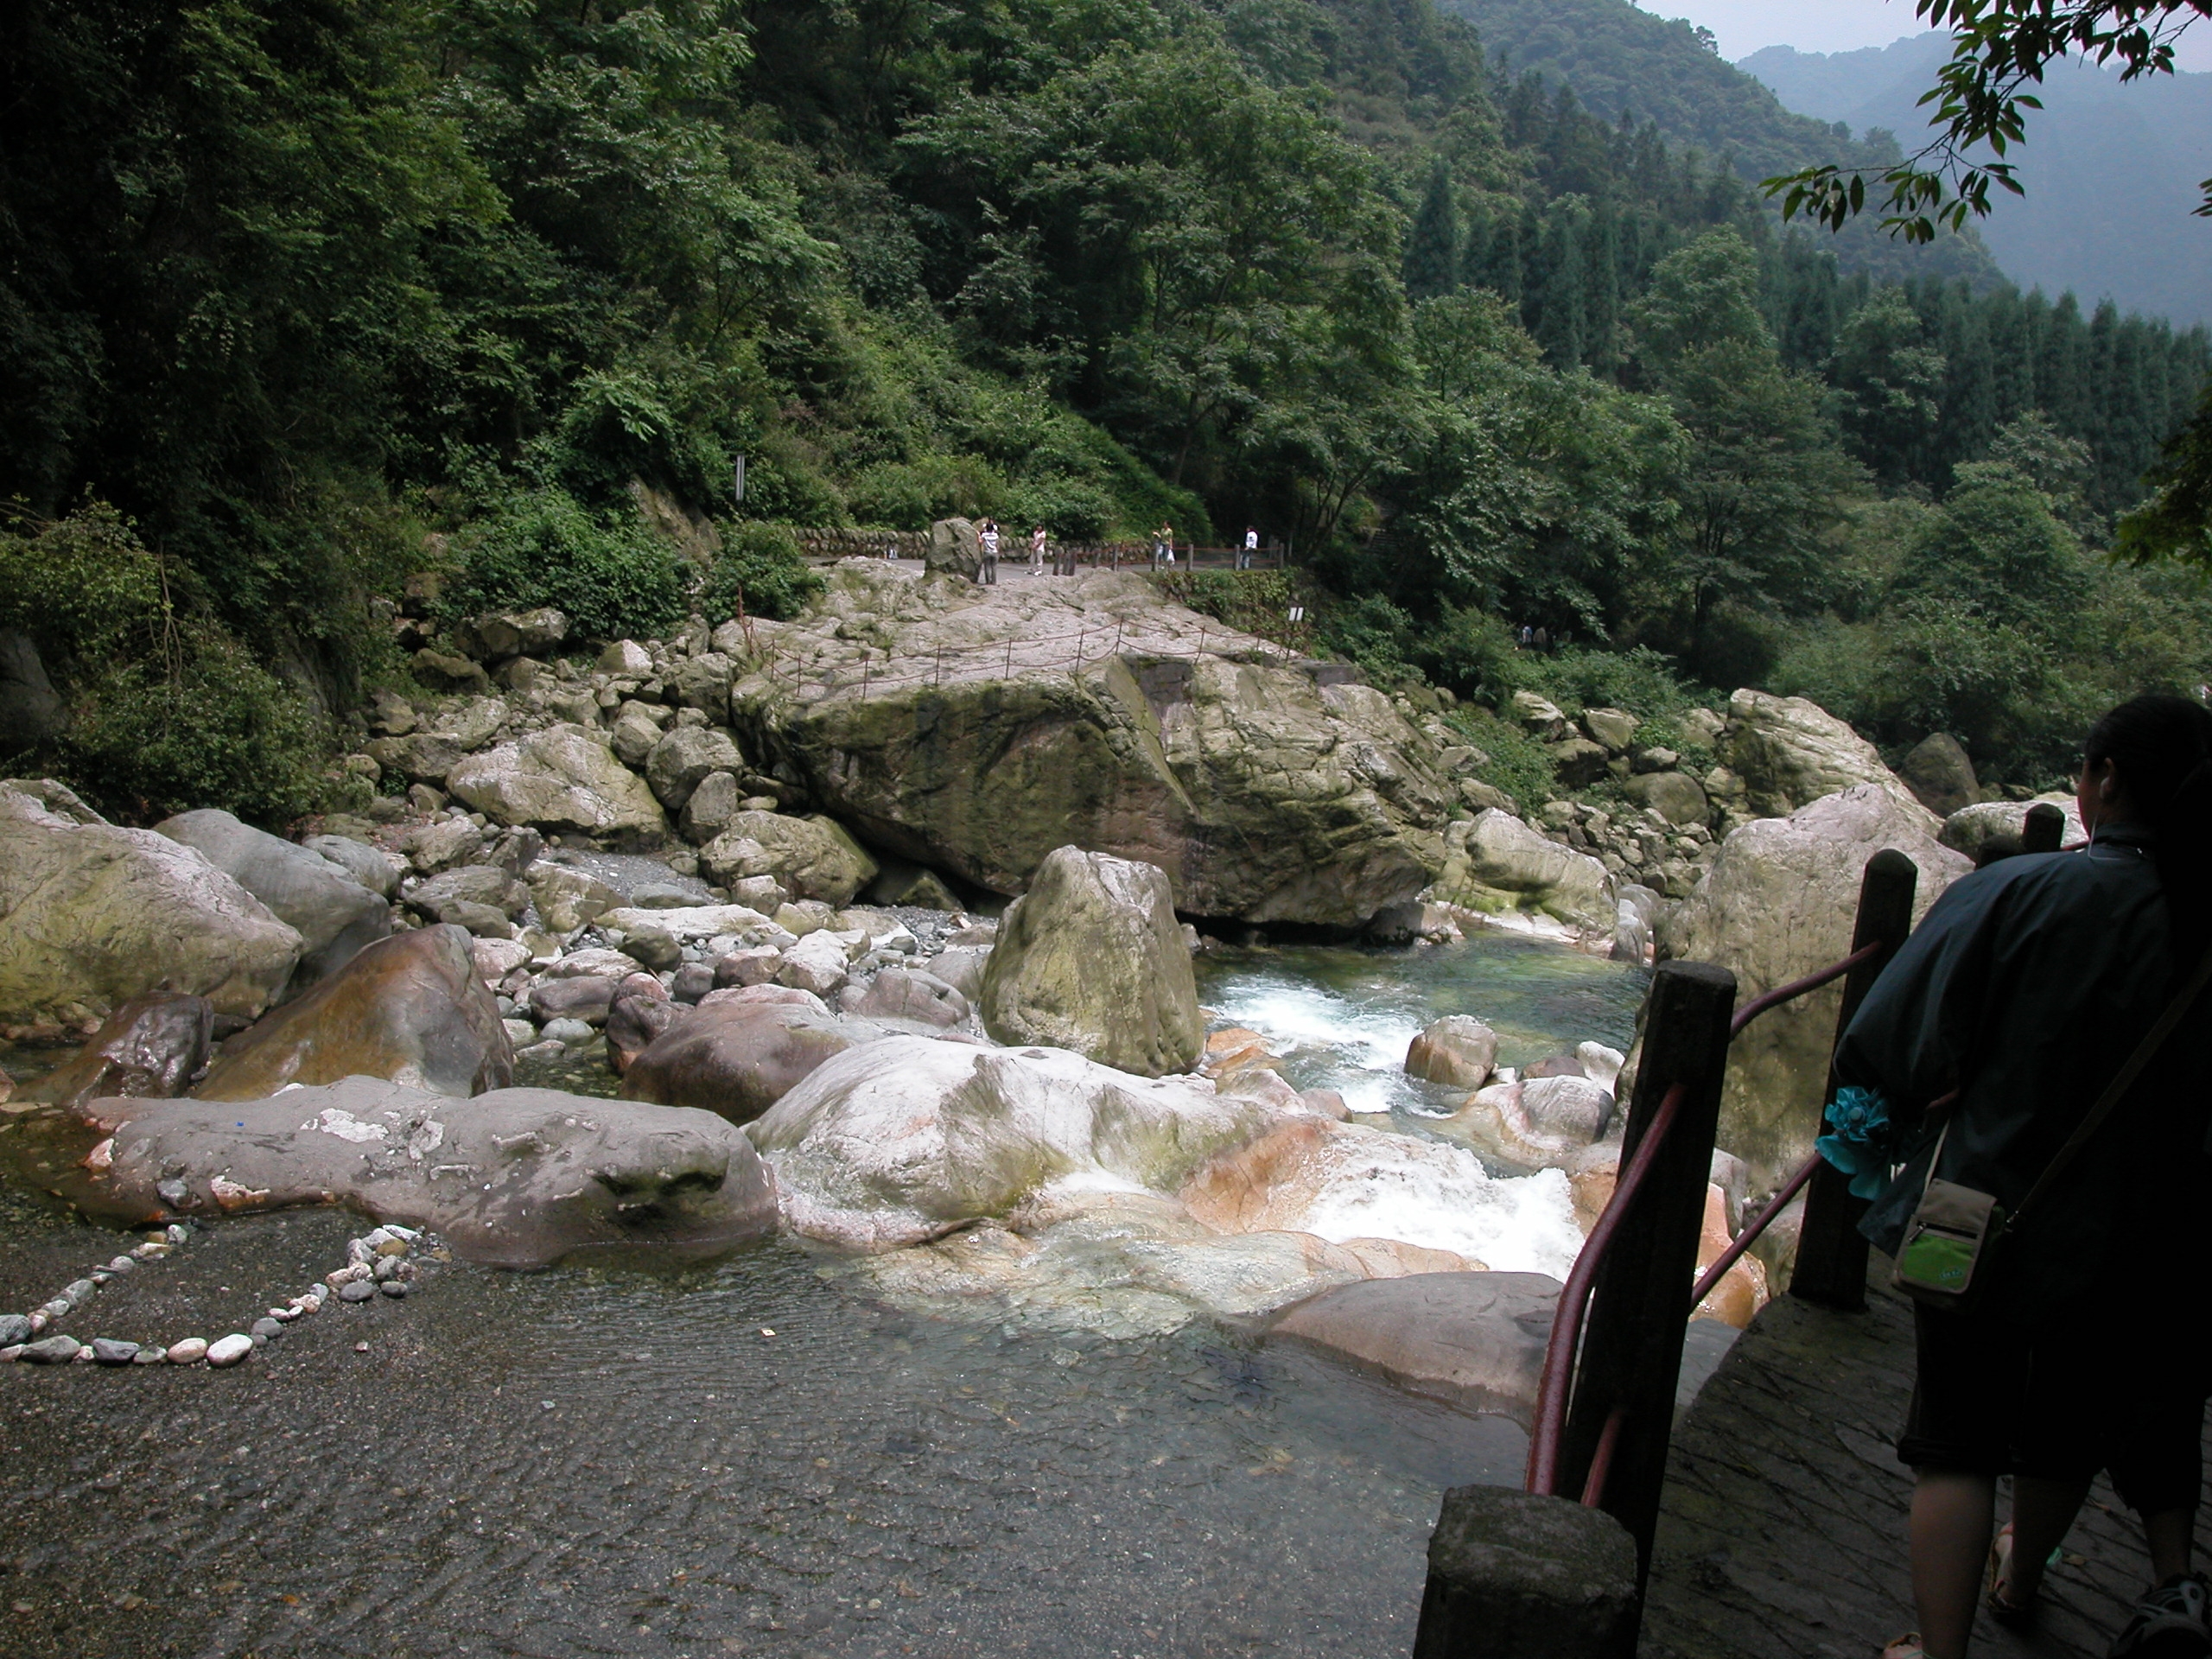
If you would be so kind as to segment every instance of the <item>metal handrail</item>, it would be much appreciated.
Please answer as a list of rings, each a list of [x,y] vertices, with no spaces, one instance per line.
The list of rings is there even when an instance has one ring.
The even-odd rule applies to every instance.
[[[1769,992],[1745,1005],[1733,1014],[1730,1033],[1732,1040],[1760,1014],[1834,982],[1887,948],[1886,942],[1877,939],[1836,963]]]
[[[1527,1466],[1525,1489],[1535,1495],[1556,1495],[1560,1439],[1564,1432],[1573,1373],[1587,1303],[1599,1265],[1625,1211],[1647,1178],[1687,1092],[1684,1085],[1677,1083],[1668,1090],[1606,1206],[1578,1256],[1556,1306],[1539,1389],[1537,1416]]]

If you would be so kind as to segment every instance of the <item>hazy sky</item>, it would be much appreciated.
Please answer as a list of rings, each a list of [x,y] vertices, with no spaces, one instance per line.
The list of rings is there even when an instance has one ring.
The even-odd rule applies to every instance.
[[[1911,0],[1637,0],[1643,9],[1664,17],[1685,17],[1713,31],[1723,55],[1733,61],[1769,45],[1785,44],[1809,52],[1830,52],[1883,45],[1923,29]],[[2184,69],[2212,71],[2212,25],[2198,21],[2178,42],[2177,62]]]

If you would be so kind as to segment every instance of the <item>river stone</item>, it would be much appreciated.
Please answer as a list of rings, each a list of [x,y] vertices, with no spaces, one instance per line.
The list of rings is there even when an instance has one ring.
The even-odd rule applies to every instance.
[[[205,1338],[190,1338],[169,1345],[166,1351],[166,1358],[169,1363],[181,1365],[199,1363],[207,1357],[210,1344]]]
[[[800,817],[755,810],[735,812],[724,832],[701,850],[701,865],[714,880],[727,886],[746,878],[769,875],[788,893],[803,899],[815,899],[837,909],[849,903],[859,889],[874,878],[879,867],[839,824],[825,816]]]
[[[636,976],[652,987],[650,994],[625,985],[612,1004],[603,1032],[610,1062],[618,1075],[624,1074],[640,1054],[689,1010],[674,1003],[665,988],[650,976]]]
[[[1751,689],[1739,689],[1731,697],[1726,764],[1743,782],[1750,810],[1762,817],[1783,817],[1821,798],[1862,785],[1872,785],[1899,802],[1919,805],[1909,787],[1883,763],[1877,750],[1850,727],[1807,699],[1779,696]]]
[[[933,522],[930,529],[930,544],[924,556],[925,569],[931,572],[944,571],[976,581],[982,573],[981,545],[976,525],[966,518],[956,518]]]
[[[1656,810],[1672,824],[1680,827],[1706,823],[1711,809],[1705,791],[1694,779],[1678,771],[1660,771],[1633,775],[1621,784],[1622,793],[1639,805]]]
[[[887,967],[856,996],[848,989],[845,1012],[867,1019],[891,1019],[913,1020],[940,1027],[954,1027],[967,1016],[970,1004],[958,989],[925,972]]]
[[[989,945],[955,947],[943,951],[921,963],[923,970],[963,993],[972,1001],[980,995],[984,969],[992,950]]]
[[[758,1118],[824,1062],[883,1033],[880,1028],[830,1015],[816,999],[798,1002],[720,1001],[725,993],[716,993],[696,1008],[682,1013],[630,1063],[620,1086],[623,1097],[710,1110],[735,1124]]]
[[[330,1084],[348,1077],[383,1078],[444,1094],[463,1096],[505,1087],[512,1078],[513,1057],[495,998],[475,972],[469,936],[459,927],[438,925],[397,935],[367,947],[335,976],[227,1042],[194,1094],[205,1100],[252,1100],[272,1094],[290,1084]]]
[[[1511,906],[1543,912],[1587,928],[1611,928],[1615,913],[1611,878],[1599,861],[1554,842],[1503,810],[1491,809],[1451,825],[1446,836],[1443,868],[1435,883],[1433,895],[1438,900],[1492,912]]]
[[[777,1172],[779,1197],[790,1230],[849,1247],[876,1251],[924,1242],[986,1217],[1001,1217],[1055,1180],[1173,1191],[1211,1154],[1249,1140],[1279,1118],[1274,1109],[1215,1093],[1211,1084],[1188,1078],[1141,1079],[1058,1049],[995,1050],[931,1038],[894,1035],[828,1058],[747,1129]]]
[[[19,1359],[32,1363],[62,1363],[74,1361],[82,1345],[74,1338],[65,1334],[57,1334],[27,1344],[22,1347]]]
[[[160,990],[205,996],[218,1014],[251,1018],[266,1008],[289,981],[304,947],[301,934],[200,853],[153,831],[118,828],[53,808],[30,791],[45,785],[0,784],[0,1025],[85,1021],[143,994]]]
[[[836,568],[823,599],[798,621],[760,627],[760,659],[732,689],[731,715],[748,753],[781,755],[810,794],[870,845],[1002,894],[1019,894],[1050,851],[1070,843],[1155,865],[1167,873],[1179,910],[1211,916],[1355,926],[1421,891],[1441,861],[1437,835],[1455,800],[1433,742],[1381,691],[1355,681],[1322,684],[1280,647],[1170,602],[1137,573],[1093,572],[1069,583],[1008,582],[988,588],[917,580],[892,563],[855,559]],[[878,671],[864,685],[862,657]]]
[[[1479,1412],[1507,1414],[1528,1427],[1533,1416],[1560,1280],[1534,1272],[1430,1273],[1375,1279],[1332,1289],[1291,1308],[1268,1328],[1271,1339],[1294,1338],[1334,1351],[1414,1391]]]
[[[255,1345],[251,1336],[243,1333],[232,1333],[215,1340],[208,1345],[205,1357],[211,1368],[226,1368],[240,1363],[252,1352]]]
[[[1481,1020],[1466,1015],[1450,1015],[1432,1021],[1410,1043],[1403,1068],[1409,1077],[1466,1088],[1479,1088],[1486,1082],[1495,1065],[1499,1039],[1495,1032]]]
[[[817,931],[809,934],[785,951],[776,977],[782,985],[799,988],[826,999],[848,981],[846,945],[828,931]]]
[[[546,928],[555,934],[569,935],[624,903],[619,892],[583,871],[555,863],[542,861],[530,868],[527,882],[533,901]]]
[[[601,929],[632,934],[649,929],[663,932],[683,944],[727,937],[755,937],[770,931],[769,918],[743,905],[694,904],[655,911],[626,906],[603,913],[599,919]]]
[[[744,767],[744,758],[728,732],[709,728],[680,727],[661,737],[647,756],[644,769],[650,787],[669,812],[680,812],[703,779],[714,773],[733,774]]]
[[[976,1003],[985,1028],[995,1039],[1010,1045],[1034,1044],[1069,1049],[1098,1063],[1149,1077],[1190,1071],[1203,1052],[1205,1026],[1166,874],[1152,865],[1064,846],[1041,861],[1027,893],[1007,908],[985,968]]]
[[[458,904],[469,903],[496,909],[511,919],[520,916],[531,903],[530,889],[502,867],[492,864],[472,864],[449,868],[420,883],[406,897],[407,905],[420,913],[438,921],[454,920],[446,912]]]
[[[14,1346],[24,1344],[30,1340],[34,1333],[29,1319],[24,1314],[0,1314],[0,1347]]]
[[[1816,801],[1784,819],[1759,819],[1733,830],[1689,897],[1663,913],[1657,932],[1662,957],[1714,963],[1738,976],[1738,1006],[1848,954],[1865,863],[1876,851],[1892,847],[1910,855],[1920,871],[1914,904],[1915,923],[1948,884],[1973,867],[1967,858],[1936,842],[1937,821],[1904,791],[1865,784]],[[1839,982],[1764,1014],[1732,1046],[1717,1143],[1751,1163],[1753,1188],[1772,1190],[1812,1154],[1841,991]]]
[[[2021,850],[2026,816],[2031,806],[2045,802],[2060,806],[2066,820],[2061,836],[2061,846],[2077,844],[2088,837],[2075,802],[2070,798],[2051,793],[2031,802],[1994,802],[1967,805],[1947,817],[1938,836],[1941,844],[1967,856],[1979,865],[1998,856],[2015,855]]]
[[[1897,773],[1923,805],[1944,818],[1976,801],[1980,790],[1971,760],[1963,746],[1949,734],[1937,732],[1923,740],[1905,757]]]
[[[1591,738],[1614,753],[1624,753],[1632,743],[1639,721],[1634,715],[1617,709],[1595,708],[1584,710],[1582,723]]]
[[[1481,1089],[1447,1123],[1469,1134],[1493,1160],[1529,1168],[1558,1167],[1603,1135],[1616,1103],[1609,1089],[1582,1075],[1530,1077]]]
[[[76,1055],[18,1096],[22,1102],[67,1104],[101,1096],[166,1097],[184,1093],[209,1062],[214,1010],[205,998],[156,993],[131,999],[118,1008]]]
[[[526,654],[542,657],[567,639],[569,619],[556,607],[542,606],[528,609],[492,612],[476,617],[467,625],[476,652],[487,660],[502,660]]]
[[[533,1089],[502,1089],[462,1100],[360,1076],[335,1084],[247,1102],[101,1102],[79,1110],[91,1133],[113,1135],[112,1163],[105,1172],[72,1171],[70,1197],[95,1214],[134,1221],[171,1207],[154,1190],[173,1171],[185,1171],[188,1211],[252,1211],[337,1202],[376,1218],[437,1232],[464,1259],[496,1267],[538,1268],[580,1253],[644,1244],[679,1251],[716,1250],[774,1229],[774,1182],[743,1133],[709,1113]]]
[[[666,837],[668,820],[646,783],[621,764],[601,734],[564,721],[469,759],[449,775],[448,785],[453,794],[498,823],[582,833],[600,839],[657,844]]]
[[[727,831],[742,808],[741,803],[747,798],[743,785],[734,773],[715,771],[700,779],[683,806],[679,823],[684,837],[696,844],[708,843]]]

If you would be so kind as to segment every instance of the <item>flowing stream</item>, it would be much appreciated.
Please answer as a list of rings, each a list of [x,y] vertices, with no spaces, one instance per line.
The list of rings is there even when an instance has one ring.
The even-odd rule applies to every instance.
[[[522,1275],[442,1264],[407,1301],[331,1306],[241,1370],[0,1367],[0,1599],[12,1604],[10,1651],[39,1654],[1021,1655],[1123,1659],[1176,1655],[1402,1655],[1409,1648],[1439,1492],[1453,1483],[1516,1479],[1526,1442],[1517,1426],[1412,1396],[1326,1358],[1206,1319],[1133,1339],[938,1318],[887,1305],[835,1258],[781,1241],[679,1272],[599,1265]],[[1226,952],[1201,964],[1201,997],[1217,1019],[1266,1033],[1300,1087],[1337,1087],[1382,1124],[1419,1135],[1452,1098],[1395,1075],[1407,1040],[1429,1017],[1465,1011],[1489,1020],[1520,1065],[1588,1038],[1625,1047],[1644,976],[1551,946],[1484,938],[1415,953],[1310,949]],[[104,1292],[71,1332],[160,1341],[240,1329],[269,1302],[338,1265],[356,1222],[327,1212],[228,1220]],[[46,1211],[16,1188],[0,1192],[0,1310],[33,1306],[127,1241]]]

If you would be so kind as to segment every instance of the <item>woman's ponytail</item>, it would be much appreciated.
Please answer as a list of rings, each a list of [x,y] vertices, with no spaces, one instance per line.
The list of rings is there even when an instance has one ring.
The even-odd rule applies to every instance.
[[[2090,729],[2084,758],[2091,767],[2110,760],[2145,825],[2154,832],[2153,855],[2177,930],[2177,949],[2191,953],[2212,924],[2212,710],[2191,699],[2167,694],[2136,697],[2108,712]]]

